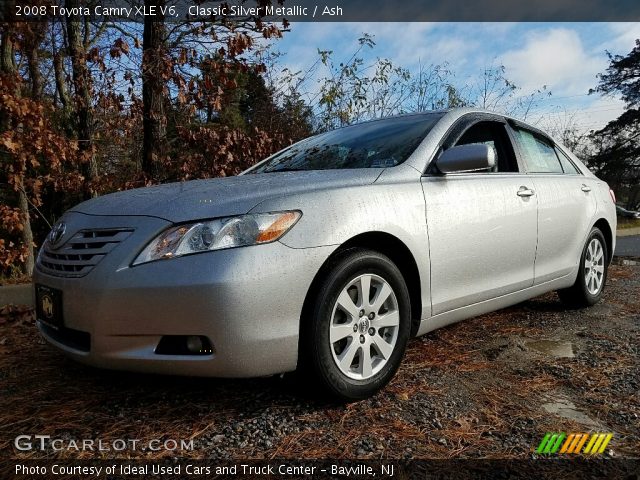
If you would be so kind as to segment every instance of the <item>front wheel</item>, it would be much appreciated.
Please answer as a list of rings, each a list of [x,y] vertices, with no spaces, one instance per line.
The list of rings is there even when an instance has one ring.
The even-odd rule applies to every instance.
[[[604,236],[599,228],[594,227],[591,231],[584,246],[580,261],[578,275],[576,281],[572,287],[558,291],[559,296],[562,301],[567,304],[574,307],[586,307],[596,304],[601,298],[606,283],[608,264],[608,256],[607,245]]]
[[[410,333],[411,315],[409,293],[403,277],[396,265],[388,257],[376,252],[356,249],[344,252],[336,258],[322,281],[309,323],[304,332],[304,343],[312,371],[326,392],[342,400],[357,400],[369,397],[382,388],[390,381],[400,365]]]

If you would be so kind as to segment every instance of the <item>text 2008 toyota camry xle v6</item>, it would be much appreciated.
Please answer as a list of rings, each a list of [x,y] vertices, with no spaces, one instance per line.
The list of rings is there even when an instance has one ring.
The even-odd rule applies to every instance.
[[[616,217],[613,193],[569,151],[535,128],[497,114],[467,108],[394,117],[351,126],[306,139],[268,158],[237,177],[185,182],[115,193],[84,202],[64,214],[40,249],[35,276],[38,326],[47,340],[77,360],[100,367],[172,374],[230,377],[262,376],[303,369],[334,395],[348,400],[368,397],[386,384],[398,369],[409,337],[554,290],[568,303],[584,307],[598,302],[602,294],[615,242]]]

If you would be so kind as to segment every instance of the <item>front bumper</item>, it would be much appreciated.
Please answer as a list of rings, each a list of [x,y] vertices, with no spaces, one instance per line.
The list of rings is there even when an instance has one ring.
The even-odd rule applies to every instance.
[[[71,230],[90,225],[134,227],[134,233],[110,252],[90,273],[81,278],[67,278],[46,274],[36,269],[33,282],[61,290],[64,327],[89,334],[91,346],[85,352],[39,323],[39,329],[47,340],[71,357],[83,363],[104,368],[168,374],[225,377],[252,377],[292,371],[297,367],[299,326],[303,303],[313,278],[335,247],[294,249],[278,243],[210,252],[130,267],[131,262],[150,238],[170,224],[166,221],[150,217],[97,217],[73,213],[64,218]],[[159,355],[154,351],[163,335],[204,335],[213,343],[213,353],[209,355]]]

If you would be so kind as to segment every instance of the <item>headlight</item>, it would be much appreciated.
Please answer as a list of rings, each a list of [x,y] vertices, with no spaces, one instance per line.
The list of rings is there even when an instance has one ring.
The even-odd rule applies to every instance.
[[[268,243],[278,240],[297,222],[301,215],[297,210],[284,212],[251,214],[208,221],[203,221],[171,227],[163,232],[148,244],[132,264],[136,265],[160,259],[167,259],[195,253],[237,247]]]

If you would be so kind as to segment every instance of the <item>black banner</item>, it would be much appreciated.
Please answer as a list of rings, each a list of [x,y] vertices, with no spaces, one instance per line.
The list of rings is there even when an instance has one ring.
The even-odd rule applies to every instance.
[[[14,460],[6,462],[0,472],[2,480],[65,479],[90,480],[183,479],[240,478],[335,479],[447,479],[544,478],[578,478],[637,479],[640,472],[640,460],[601,458],[545,458],[518,460],[413,460],[409,461],[387,460],[368,461],[348,460],[269,460],[227,461],[174,458],[153,461],[137,460]]]
[[[152,6],[146,5],[143,0],[86,0],[78,2],[80,6],[74,10],[66,8],[64,0],[37,1],[19,0],[1,0],[0,21],[41,21],[47,18],[78,15],[96,20],[141,22],[146,18],[157,18],[169,22],[196,21],[222,21],[239,22],[259,19],[269,22],[436,22],[453,21],[493,22],[514,21],[541,22],[560,21],[569,22],[640,21],[640,2],[636,0],[619,0],[615,1],[599,0],[515,0],[508,2],[501,0],[340,0],[334,1],[302,0],[231,0],[227,1],[167,0]]]

